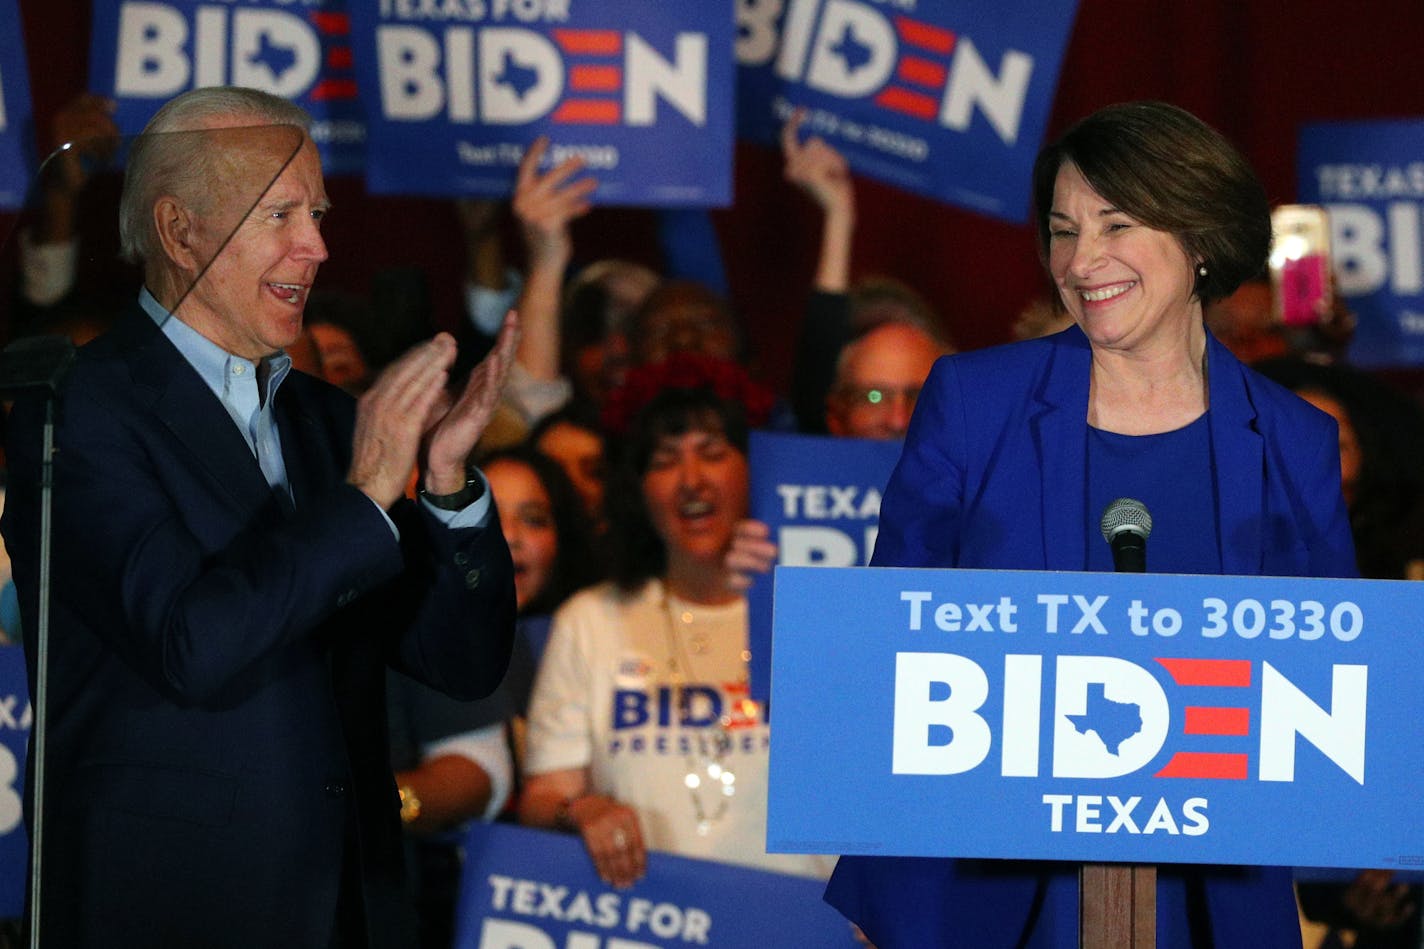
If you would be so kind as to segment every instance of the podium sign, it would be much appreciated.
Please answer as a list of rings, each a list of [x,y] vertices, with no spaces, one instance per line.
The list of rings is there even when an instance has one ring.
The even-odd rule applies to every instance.
[[[773,851],[1072,860],[1094,862],[1262,864],[1409,869],[1424,863],[1424,827],[1415,814],[1424,753],[1424,657],[1416,646],[1424,616],[1424,586],[1409,582],[1090,573],[860,568],[776,569],[771,698],[778,717],[771,752],[768,848]]]

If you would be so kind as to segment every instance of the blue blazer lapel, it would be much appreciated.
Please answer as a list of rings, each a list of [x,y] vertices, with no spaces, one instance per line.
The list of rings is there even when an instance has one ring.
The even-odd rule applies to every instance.
[[[1208,332],[1207,355],[1209,397],[1209,420],[1216,502],[1217,528],[1223,572],[1230,575],[1256,575],[1261,572],[1263,561],[1262,517],[1265,487],[1264,466],[1265,445],[1256,423],[1257,414],[1246,386],[1243,365]]]
[[[239,510],[249,511],[269,503],[272,494],[253,453],[218,399],[147,314],[136,307],[128,322],[114,331],[125,334],[123,340],[137,393],[148,401],[154,414],[186,449],[196,467],[204,469],[215,494],[228,498]]]
[[[1092,355],[1086,339],[1076,326],[1058,335],[1036,397],[1037,411],[1030,419],[1037,459],[1043,537],[1044,569],[1080,571],[1086,569],[1085,527],[1088,515],[1086,508],[1086,420]],[[1025,485],[1031,484],[1035,474],[1025,472]]]

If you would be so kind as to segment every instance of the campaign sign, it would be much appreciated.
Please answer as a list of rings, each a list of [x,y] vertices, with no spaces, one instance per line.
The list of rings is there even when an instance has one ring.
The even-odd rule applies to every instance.
[[[1199,863],[1406,868],[1424,865],[1424,822],[1417,820],[1424,712],[1424,656],[1418,649],[1424,588],[1408,582],[1098,573],[860,568],[776,570],[773,694],[777,733],[771,747],[768,850],[781,851],[1154,863]]]
[[[371,139],[367,183],[371,192],[506,197],[512,190],[516,167],[528,144],[542,134],[550,137],[549,165],[578,154],[599,183],[592,200],[606,204],[662,206],[722,206],[731,202],[732,0],[669,4],[663,0],[463,0],[454,4],[421,0],[384,0],[352,6],[353,42]]]
[[[1331,122],[1306,126],[1302,131],[1298,156],[1299,197],[1302,202],[1325,205],[1331,224],[1331,248],[1338,291],[1345,296],[1358,321],[1349,352],[1351,362],[1360,366],[1424,365],[1424,230],[1421,226],[1424,191],[1424,119],[1398,121]]]
[[[646,877],[629,889],[615,889],[599,880],[580,837],[506,825],[479,823],[469,829],[457,913],[454,949],[681,949],[685,947],[795,949],[854,949],[859,946],[848,923],[822,899],[822,881],[649,852]]]
[[[19,646],[0,646],[0,919],[22,917],[28,870],[28,840],[23,820],[23,793],[27,747],[32,721],[23,653]]]
[[[243,0],[214,3],[197,0],[93,0],[90,85],[94,91],[117,100],[115,120],[122,134],[137,135],[160,106],[180,93],[199,87],[229,85],[253,87],[292,100],[313,116],[312,134],[328,173],[344,174],[359,171],[364,165],[365,129],[357,94],[346,0]]]
[[[18,11],[15,0],[0,0],[0,210],[18,209],[23,205],[33,172],[31,157],[34,153],[33,128],[28,72]]]
[[[855,171],[903,188],[1014,223],[1027,218],[1032,164],[1041,143],[1076,8],[1076,0],[1003,0],[993,3],[945,0],[738,0],[738,111],[741,136],[770,143],[796,107],[808,109],[804,133],[820,135],[845,155]]]
[[[750,516],[768,525],[771,539],[778,545],[778,564],[788,566],[861,566],[869,564],[878,528],[881,493],[900,455],[901,441],[881,441],[769,432],[752,432],[749,440]],[[757,576],[748,592],[750,696],[765,707],[770,691],[773,583],[771,575]]]

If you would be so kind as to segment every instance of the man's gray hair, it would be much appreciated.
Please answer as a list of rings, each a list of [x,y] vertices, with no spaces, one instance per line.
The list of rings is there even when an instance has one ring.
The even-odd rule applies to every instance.
[[[218,166],[222,155],[205,136],[172,133],[193,132],[216,126],[293,126],[309,133],[312,119],[298,104],[256,89],[241,87],[202,87],[173,98],[158,111],[129,149],[118,217],[122,257],[135,264],[152,258],[159,250],[152,217],[153,205],[162,194],[170,194],[192,206],[200,206],[219,178]]]

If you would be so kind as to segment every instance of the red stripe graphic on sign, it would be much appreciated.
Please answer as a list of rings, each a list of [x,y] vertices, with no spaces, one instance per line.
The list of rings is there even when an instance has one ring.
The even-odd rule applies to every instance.
[[[569,75],[569,88],[581,92],[606,92],[619,90],[622,85],[622,69],[611,66],[592,66],[585,65],[571,67]]]
[[[618,54],[622,47],[622,37],[619,32],[610,30],[583,30],[555,29],[553,35],[556,43],[566,52],[574,55],[609,56]]]
[[[1157,658],[1157,662],[1165,667],[1177,684],[1185,686],[1223,686],[1243,687],[1251,685],[1251,664],[1249,660],[1213,660]]]
[[[957,35],[952,31],[901,16],[895,18],[895,25],[900,38],[906,43],[945,56],[953,50]]]
[[[330,35],[347,35],[350,31],[350,20],[348,14],[331,12],[311,12],[310,19],[319,32]]]
[[[1199,778],[1241,780],[1247,779],[1248,757],[1244,754],[1180,752],[1175,754],[1165,767],[1154,776],[1161,778]]]
[[[568,124],[618,124],[621,119],[621,110],[618,102],[605,100],[566,100],[553,113],[552,120],[557,123]]]
[[[350,69],[353,64],[352,50],[348,47],[334,47],[327,51],[326,62],[326,67],[333,70],[342,69]]]
[[[936,100],[929,96],[896,87],[888,87],[875,97],[874,102],[881,107],[926,120],[933,120],[937,112],[938,104]]]
[[[914,56],[906,55],[899,61],[897,69],[897,77],[900,81],[938,89],[943,87],[948,71],[940,64]]]
[[[313,87],[309,97],[314,101],[327,101],[332,100],[355,99],[357,95],[356,81],[348,79],[328,79],[323,80]]]
[[[1194,706],[1187,706],[1185,710],[1184,734],[1193,735],[1217,735],[1244,736],[1249,734],[1250,724],[1250,712],[1249,708]]]

